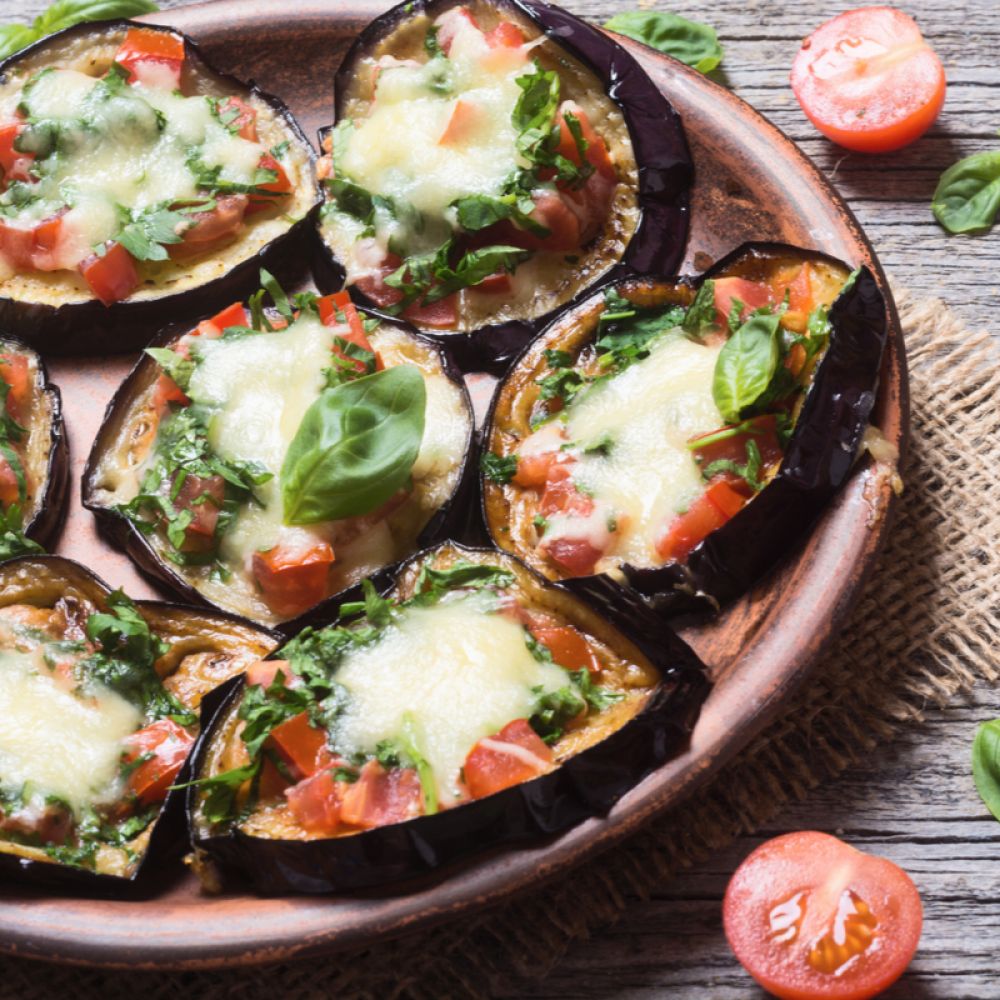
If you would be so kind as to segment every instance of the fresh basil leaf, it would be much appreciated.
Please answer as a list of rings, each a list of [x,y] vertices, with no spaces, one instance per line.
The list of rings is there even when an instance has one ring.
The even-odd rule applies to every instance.
[[[41,553],[45,551],[41,545],[24,535],[23,530],[23,516],[20,504],[14,503],[4,512],[0,512],[0,560],[9,559],[20,555]]]
[[[482,230],[503,220],[510,220],[520,227],[542,238],[550,235],[550,230],[529,216],[535,204],[528,199],[528,204],[521,205],[522,200],[515,194],[509,194],[499,197],[479,194],[459,198],[450,204],[456,209],[457,221],[462,228],[470,232]]]
[[[984,231],[992,227],[1000,210],[1000,151],[986,151],[964,158],[944,172],[933,195],[931,207],[936,220],[950,233],[962,233]]]
[[[702,23],[690,21],[673,13],[649,10],[623,12],[606,21],[604,27],[644,43],[679,60],[703,73],[711,72],[721,63],[724,53],[714,29]]]
[[[191,221],[186,215],[166,208],[154,206],[145,210],[131,214],[130,219],[116,235],[115,239],[122,244],[129,253],[138,260],[164,260],[169,257],[164,245],[181,243],[182,237],[177,230],[183,231]]]
[[[326,390],[307,410],[286,455],[281,472],[284,519],[286,524],[310,524],[368,513],[387,500],[408,481],[423,438],[426,404],[426,389],[422,374],[415,367],[400,365]]]
[[[398,738],[402,752],[417,772],[421,786],[423,801],[423,811],[425,815],[431,815],[438,812],[437,784],[433,770],[422,751],[423,741],[420,737],[420,727],[412,713],[408,712],[403,715],[403,729]]]
[[[436,569],[426,564],[422,567],[415,586],[415,595],[409,603],[424,605],[436,603],[444,594],[456,589],[477,589],[488,588],[503,589],[512,585],[515,581],[513,574],[507,570],[494,565],[476,563],[462,559],[445,569]]]
[[[480,467],[485,476],[492,481],[499,484],[509,483],[517,471],[518,459],[516,454],[501,456],[493,452],[485,452],[480,459]]]
[[[972,748],[972,764],[974,781],[978,792],[989,810],[996,819],[1000,820],[1000,718],[978,725]]]
[[[465,253],[454,267],[436,264],[434,275],[436,282],[425,295],[425,300],[428,304],[439,300],[461,289],[476,285],[498,271],[513,273],[521,262],[530,256],[529,252],[516,247],[499,245],[486,247]]]
[[[695,334],[699,333],[703,327],[711,326],[715,323],[716,313],[714,296],[715,292],[715,281],[706,279],[699,288],[694,300],[688,308],[681,323],[683,329],[687,332]]]
[[[269,272],[262,268],[259,274],[260,285],[270,294],[275,307],[281,316],[290,323],[293,318],[293,312],[285,293],[277,279]]]
[[[154,359],[160,367],[177,385],[181,390],[186,392],[189,386],[190,380],[197,363],[192,358],[186,358],[170,349],[164,348],[146,348],[145,353]]]
[[[332,177],[325,180],[327,187],[335,201],[337,210],[351,216],[368,225],[372,222],[374,214],[374,207],[373,196],[367,190],[347,179],[340,177]]]
[[[721,350],[715,366],[712,389],[715,402],[725,422],[735,423],[766,394],[779,364],[779,351],[777,337],[780,315],[773,313],[752,315],[727,341]]]

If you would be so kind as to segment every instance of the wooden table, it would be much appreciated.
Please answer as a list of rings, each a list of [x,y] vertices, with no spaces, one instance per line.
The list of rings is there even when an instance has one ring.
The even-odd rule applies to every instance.
[[[720,902],[729,875],[742,858],[763,839],[786,831],[815,828],[840,834],[859,847],[894,859],[911,873],[923,894],[926,921],[922,947],[909,973],[885,996],[899,1000],[994,1000],[1000,996],[997,944],[1000,926],[1000,824],[988,817],[973,787],[968,754],[977,721],[1000,716],[1000,691],[986,689],[947,711],[929,711],[927,720],[827,787],[780,815],[772,825],[674,880],[666,893],[633,905],[618,926],[573,947],[560,965],[543,983],[521,983],[509,996],[540,998],[669,996],[682,1000],[744,1000],[763,996],[734,961],[721,933]],[[944,298],[971,327],[994,327],[1000,258],[1000,232],[976,239],[949,237],[935,224],[928,205],[940,173],[962,155],[1000,146],[996,131],[1000,124],[1000,26],[996,0],[910,0],[906,5],[945,62],[950,82],[945,111],[931,133],[915,146],[883,158],[850,154],[827,143],[809,125],[793,98],[786,77],[800,40],[823,19],[855,5],[841,0],[819,4],[766,0],[718,0],[707,6],[690,0],[563,0],[571,10],[601,22],[618,10],[656,6],[713,23],[727,52],[718,78],[790,134],[836,183],[866,229],[887,271],[897,284]],[[0,0],[0,23],[35,15],[46,2]],[[189,0],[166,0],[161,6],[176,6]]]

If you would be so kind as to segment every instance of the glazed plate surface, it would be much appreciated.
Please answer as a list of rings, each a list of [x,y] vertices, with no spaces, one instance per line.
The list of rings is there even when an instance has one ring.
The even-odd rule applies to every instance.
[[[71,898],[5,889],[0,904],[0,950],[13,954],[99,966],[199,968],[228,964],[273,962],[365,944],[480,908],[537,884],[614,844],[687,795],[744,747],[781,710],[831,639],[837,636],[874,562],[889,524],[893,496],[888,469],[862,464],[796,554],[712,624],[682,633],[711,668],[715,684],[687,751],[636,786],[604,819],[591,820],[548,842],[478,857],[433,879],[386,892],[330,898],[207,897],[188,874],[154,900],[137,903]],[[898,317],[873,249],[850,212],[816,168],[786,137],[735,96],[691,69],[620,38],[658,83],[684,120],[696,168],[689,241],[682,273],[697,273],[744,240],[780,241],[820,250],[875,271],[889,306],[889,338],[874,421],[897,448],[905,447],[908,409],[906,368]],[[387,7],[385,0],[298,0],[219,0],[150,16],[191,34],[218,66],[284,97],[309,136],[333,118],[331,81],[342,54],[363,25]],[[56,359],[49,368],[62,389],[76,483],[109,398],[134,361],[134,355],[108,359]],[[92,516],[80,507],[78,486],[58,553],[79,560],[112,585],[121,585],[135,597],[158,596],[122,555],[109,549],[96,535]]]

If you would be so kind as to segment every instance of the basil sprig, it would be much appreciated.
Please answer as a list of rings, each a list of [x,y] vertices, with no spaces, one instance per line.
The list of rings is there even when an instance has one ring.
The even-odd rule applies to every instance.
[[[941,177],[932,199],[932,210],[938,222],[950,233],[962,233],[983,231],[992,227],[1000,210],[1000,151],[986,151],[964,158],[945,171]]]
[[[31,25],[13,24],[0,27],[0,58],[5,58],[47,35],[79,23],[121,18],[128,18],[159,10],[158,6],[150,0],[58,0],[34,20]]]
[[[972,748],[972,763],[974,780],[977,790],[987,807],[994,817],[1000,820],[1000,718],[980,724],[977,729]]]
[[[281,472],[283,509],[285,524],[304,525],[365,514],[377,508],[407,483],[423,437],[426,405],[426,386],[419,370],[411,366],[396,366],[323,391],[306,412],[287,453]]]
[[[604,23],[606,27],[618,33],[642,42],[704,73],[714,70],[723,60],[723,51],[714,29],[707,25],[691,21],[672,13],[650,10],[622,12]]]

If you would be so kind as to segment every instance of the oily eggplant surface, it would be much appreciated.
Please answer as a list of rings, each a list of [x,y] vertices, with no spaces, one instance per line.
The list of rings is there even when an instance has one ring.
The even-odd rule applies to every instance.
[[[560,46],[594,73],[623,115],[631,141],[638,175],[638,223],[620,259],[562,304],[532,319],[482,325],[470,333],[439,333],[423,330],[431,338],[446,341],[463,371],[482,369],[496,373],[504,371],[526,343],[546,325],[560,308],[568,308],[585,297],[596,284],[643,274],[666,276],[674,275],[683,255],[688,232],[689,192],[694,169],[679,115],[632,56],[598,29],[561,8],[540,0],[489,0],[496,11],[533,22],[555,45]],[[406,0],[369,23],[351,46],[335,76],[335,123],[344,115],[346,96],[360,61],[411,17],[422,14],[432,19],[457,4],[455,0]],[[342,288],[345,269],[320,237],[314,263],[314,276],[324,292]],[[353,286],[351,296],[369,308],[375,305]]]
[[[622,564],[623,587],[602,573],[563,580],[562,585],[581,596],[607,592],[608,585],[640,594],[659,614],[714,612],[749,588],[798,544],[807,530],[849,475],[855,463],[876,398],[887,331],[886,302],[871,272],[862,266],[850,287],[837,298],[829,312],[831,331],[828,344],[815,371],[777,473],[748,504],[691,551],[686,564],[672,562],[653,568]],[[737,248],[696,279],[665,283],[647,278],[628,283],[629,288],[657,292],[686,285],[693,292],[709,279],[750,272],[772,261],[784,259],[824,262],[847,270],[846,265],[827,255],[781,244],[751,243]],[[502,529],[509,514],[501,487],[483,481],[483,518],[493,542],[507,551],[515,545]],[[504,385],[498,387],[484,433],[485,449],[509,416],[509,403],[502,403]],[[577,307],[582,318],[594,312],[599,300],[596,295]],[[573,330],[573,310],[566,310],[557,322],[561,330]],[[513,379],[534,344],[515,363],[507,380]]]
[[[36,485],[31,500],[24,511],[23,534],[47,549],[55,542],[66,516],[69,481],[69,465],[68,442],[62,414],[61,393],[50,381],[46,367],[41,357],[14,338],[4,337],[0,339],[0,354],[26,355],[34,368],[33,404],[30,418],[27,422],[28,471]]]
[[[106,45],[122,39],[130,27],[182,37],[185,47],[186,69],[201,93],[232,95],[273,114],[299,165],[300,185],[290,196],[285,211],[298,213],[277,235],[251,251],[244,250],[255,223],[233,243],[181,265],[150,294],[145,294],[143,285],[132,297],[108,306],[78,290],[64,302],[46,302],[18,296],[0,287],[0,328],[13,330],[33,348],[54,355],[125,352],[140,349],[150,340],[150,330],[159,329],[166,317],[181,322],[211,312],[230,301],[244,298],[255,290],[261,266],[289,284],[304,271],[311,241],[310,229],[320,201],[314,170],[315,155],[312,145],[283,100],[211,67],[194,41],[175,29],[125,20],[82,23],[41,39],[0,63],[0,89],[10,83],[13,74],[59,62],[61,57],[79,58],[89,45]],[[206,262],[217,262],[212,275],[193,285],[183,272]]]
[[[184,601],[221,610],[203,594],[171,563],[158,552],[152,541],[127,518],[102,499],[101,476],[103,462],[113,451],[123,431],[132,419],[133,410],[161,373],[158,364],[148,355],[143,355],[111,399],[86,464],[82,479],[82,504],[94,514],[99,532],[110,544],[126,553],[144,575],[155,583],[166,587]],[[439,359],[443,373],[460,392],[469,427],[464,459],[452,495],[431,517],[418,534],[415,547],[422,549],[446,538],[466,536],[477,489],[478,451],[471,400],[461,374],[447,349],[400,324],[382,319],[382,323],[395,329],[425,348]],[[362,586],[358,583],[331,596],[293,619],[275,623],[273,629],[291,637],[307,625],[329,622],[340,603],[360,599]],[[190,329],[195,323],[173,323],[157,336],[152,346],[166,346]]]
[[[554,771],[491,795],[434,814],[345,836],[311,840],[278,840],[251,836],[236,828],[218,830],[208,827],[200,813],[201,793],[196,785],[188,790],[187,807],[197,870],[207,885],[223,888],[249,886],[260,893],[322,893],[367,888],[425,875],[484,850],[550,836],[607,811],[632,787],[685,746],[709,687],[702,665],[693,651],[633,594],[597,587],[582,600],[558,585],[549,583],[508,554],[449,545],[460,556],[516,567],[556,599],[564,619],[582,628],[598,625],[605,638],[612,631],[620,645],[632,643],[660,673],[661,680],[642,709],[623,726],[590,747],[563,760]],[[192,754],[195,778],[204,776],[214,743],[244,693],[244,678],[236,678],[210,695],[214,723],[202,732]],[[431,550],[414,555],[394,576],[383,572],[374,581],[383,595],[396,591],[406,572],[434,555]]]
[[[39,885],[95,896],[118,897],[145,897],[156,891],[170,875],[178,873],[177,860],[186,841],[183,790],[170,790],[154,823],[146,850],[129,878],[20,855],[17,845],[0,840],[0,882]],[[280,637],[237,617],[164,602],[140,601],[135,605],[154,633],[172,645],[165,659],[169,677],[185,655],[205,652],[231,655],[238,658],[229,674],[244,668],[245,662],[265,656],[277,647]],[[24,603],[47,609],[61,599],[77,602],[96,611],[107,611],[106,600],[112,589],[84,566],[61,557],[48,555],[18,557],[0,565],[0,607]],[[201,730],[210,722],[212,703],[207,695],[201,703]],[[193,751],[178,778],[179,783],[189,779]]]

